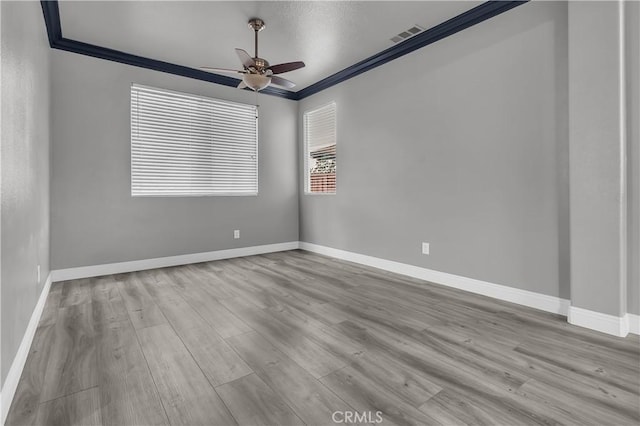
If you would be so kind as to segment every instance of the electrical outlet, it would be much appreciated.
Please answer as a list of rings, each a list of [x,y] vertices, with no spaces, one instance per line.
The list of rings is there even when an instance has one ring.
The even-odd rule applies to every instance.
[[[238,230],[234,230],[234,239],[239,239],[240,237],[240,231]]]
[[[37,265],[37,283],[40,284],[41,282],[41,269],[40,265]]]
[[[422,253],[426,255],[429,255],[430,249],[430,244],[425,242],[423,242],[422,245]]]

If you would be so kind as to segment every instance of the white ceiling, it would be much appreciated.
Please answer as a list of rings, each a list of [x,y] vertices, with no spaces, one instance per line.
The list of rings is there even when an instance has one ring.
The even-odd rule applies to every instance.
[[[294,90],[299,90],[355,63],[394,45],[389,38],[417,24],[428,29],[474,7],[483,2],[475,1],[279,1],[60,1],[60,12],[63,37],[150,58],[195,68],[202,66],[239,69],[240,65],[234,51],[235,47],[243,48],[253,56],[253,33],[245,23],[252,17],[261,17],[266,23],[266,29],[260,32],[260,55],[272,64],[300,60],[306,62],[306,68],[282,75],[298,84]]]

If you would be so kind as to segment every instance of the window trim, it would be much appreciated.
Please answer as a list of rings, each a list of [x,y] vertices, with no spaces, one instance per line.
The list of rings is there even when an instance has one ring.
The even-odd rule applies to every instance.
[[[334,117],[335,129],[336,160],[337,158],[338,124],[338,110],[336,101],[331,101],[303,112],[303,144],[304,158],[303,165],[304,171],[303,181],[304,188],[303,195],[322,196],[333,196],[337,195],[338,171],[337,166],[335,176],[336,183],[335,188],[336,188],[334,192],[310,192],[310,176],[308,164],[309,155],[308,142],[307,144],[306,120],[307,114],[312,113],[329,106],[333,105],[335,115]]]
[[[238,102],[191,93],[140,84],[131,82],[129,93],[129,105],[130,109],[129,116],[130,120],[129,133],[129,149],[130,159],[129,176],[130,198],[192,198],[215,197],[258,197],[260,187],[259,176],[259,152],[259,106],[250,104]],[[255,127],[256,143],[256,160],[255,164],[256,176],[256,191],[243,193],[237,192],[224,192],[201,194],[134,194],[133,189],[133,127],[132,100],[131,93],[134,88],[139,88],[164,92],[181,96],[187,96],[207,101],[212,100],[242,107],[251,106],[255,107],[256,121]]]

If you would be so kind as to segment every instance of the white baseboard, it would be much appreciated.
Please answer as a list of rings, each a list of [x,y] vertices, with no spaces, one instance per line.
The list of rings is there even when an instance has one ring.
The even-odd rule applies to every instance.
[[[627,320],[629,325],[628,326],[629,333],[632,333],[637,335],[640,334],[640,315],[632,314],[628,313],[626,314]]]
[[[2,387],[0,407],[0,425],[4,425],[9,410],[19,382],[25,364],[41,317],[52,282],[51,272],[46,280],[21,342]]]
[[[629,331],[629,318],[628,314],[624,316],[620,317],[589,310],[573,306],[569,306],[568,322],[571,324],[587,328],[620,337],[625,337]]]
[[[203,262],[239,257],[275,252],[297,249],[299,245],[298,241],[238,248],[158,258],[114,263],[80,267],[56,270],[52,271],[52,278],[53,282],[92,277],[167,267]]]
[[[565,299],[483,281],[475,279],[451,274],[411,265],[360,254],[305,242],[300,242],[301,249],[353,262],[416,278],[486,296],[530,307],[544,311],[567,316],[570,301]]]

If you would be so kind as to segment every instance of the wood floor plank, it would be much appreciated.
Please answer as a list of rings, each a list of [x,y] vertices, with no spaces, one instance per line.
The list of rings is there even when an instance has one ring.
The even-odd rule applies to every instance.
[[[287,425],[296,426],[304,424],[301,420],[282,399],[275,394],[255,373],[221,386],[216,389],[222,399],[240,424],[245,425],[267,426],[276,425]]]
[[[90,303],[91,299],[91,288],[89,279],[77,279],[79,280],[65,281],[59,285],[62,285],[60,307],[67,307],[78,304]]]
[[[216,280],[224,282],[227,288],[233,288],[235,292],[239,291],[243,294],[247,292],[260,291],[260,288],[245,280],[226,268],[226,260],[214,262],[208,262],[203,265],[207,279],[211,276],[214,276]],[[203,279],[193,280],[189,278],[189,272],[181,269],[169,268],[169,273],[174,279],[173,283],[183,290],[187,291],[195,286],[206,292],[217,300],[222,299],[220,293],[216,292],[216,288],[207,283]]]
[[[520,333],[514,333],[510,330],[502,329],[498,331],[496,326],[492,324],[488,324],[486,320],[482,318],[478,318],[472,319],[472,315],[468,310],[465,312],[457,309],[449,305],[436,305],[429,307],[434,315],[439,315],[447,320],[442,324],[426,328],[430,331],[445,335],[454,336],[462,341],[469,340],[469,341],[482,342],[487,341],[493,346],[498,346],[506,351],[510,351],[523,342],[524,336]]]
[[[640,399],[638,391],[629,392],[616,382],[598,380],[575,371],[568,370],[544,363],[540,363],[524,355],[529,362],[529,373],[532,379],[546,386],[569,394],[576,398],[590,401],[590,406],[601,411],[613,411],[634,419],[640,423]]]
[[[414,337],[404,334],[398,333],[393,329],[389,329],[374,323],[363,321],[356,323],[347,321],[335,326],[344,333],[365,346],[368,351],[384,353],[407,366],[411,366],[432,376],[440,386],[445,387],[454,383],[462,384],[474,382],[479,385],[490,384],[506,389],[520,386],[527,380],[527,376],[506,372],[499,366],[494,365],[490,359],[485,366],[480,359],[471,359],[469,354],[458,352],[443,342],[432,338],[424,341],[418,340],[420,335]],[[466,364],[470,361],[475,364],[476,369]]]
[[[316,268],[322,266],[326,269],[337,271],[339,271],[346,276],[353,275],[360,275],[365,274],[368,272],[386,272],[379,269],[363,267],[357,264],[328,256],[321,255],[303,250],[294,250],[290,251],[269,254],[265,255],[279,258],[286,262],[297,258],[300,262],[305,261],[311,263],[311,268]],[[318,265],[316,267],[312,266],[314,264]]]
[[[292,310],[291,314],[304,315],[314,321],[320,322],[326,326],[332,326],[348,320],[353,319],[353,316],[345,312],[333,304],[319,301],[317,302],[307,303],[295,297],[284,297],[276,296],[277,302],[266,305],[257,303],[252,299],[248,299],[253,303],[260,305],[265,309],[281,311],[286,310]]]
[[[109,324],[124,321],[129,321],[129,316],[123,299],[118,289],[116,280],[111,276],[100,277],[91,281],[92,291],[92,304],[94,327],[97,333],[102,332]]]
[[[281,268],[261,266],[254,271],[269,281],[274,294],[287,299],[293,298],[292,303],[307,304],[334,302],[340,296],[325,290],[325,284],[312,277],[307,277],[303,279],[296,278],[296,271],[290,268]]]
[[[545,385],[588,401],[593,408],[598,407],[598,411],[606,411],[611,410],[625,414],[631,418],[639,415],[640,407],[640,400],[637,393],[630,392],[601,380],[595,380],[587,374],[583,374],[576,368],[567,369],[548,363],[514,350],[506,351],[501,347],[485,340],[464,340],[450,332],[428,330],[429,333],[435,333],[442,339],[453,344],[457,344],[460,351],[468,351],[481,358],[494,360],[502,365],[509,365],[513,369]]]
[[[356,265],[344,262],[340,262],[333,258],[323,256],[311,255],[310,253],[301,251],[293,251],[284,253],[273,253],[265,255],[265,257],[279,260],[289,268],[297,269],[308,277],[312,276],[317,277],[327,277],[334,276],[337,280],[337,284],[340,288],[345,285],[349,285],[347,281],[363,273],[364,269]],[[308,271],[315,271],[310,275]]]
[[[442,387],[434,383],[428,379],[427,375],[423,375],[395,361],[392,357],[380,352],[368,352],[354,360],[350,365],[350,370],[356,371],[362,375],[368,378],[370,382],[385,390],[385,392],[393,394],[402,401],[417,408],[441,391]]]
[[[253,287],[253,291],[260,293],[267,292],[283,297],[288,297],[291,293],[289,288],[291,279],[280,275],[271,273],[263,268],[259,267],[240,258],[227,260],[226,269],[244,282],[249,283]]]
[[[225,338],[251,331],[251,328],[243,321],[231,312],[211,295],[197,288],[193,288],[183,294],[189,305],[222,337]]]
[[[318,303],[325,300],[327,296],[321,296],[317,299],[315,298],[324,293],[313,292],[310,287],[298,285],[294,280],[281,274],[274,274],[258,265],[251,263],[247,266],[246,262],[230,263],[234,271],[239,271],[239,273],[246,277],[245,280],[250,280],[250,284],[249,288],[241,286],[236,288],[236,292],[240,293],[238,297],[245,299],[263,308],[273,308],[280,309],[288,305],[308,305],[312,303]],[[241,280],[236,280],[234,285],[239,282],[244,282]]]
[[[41,397],[42,402],[54,399],[96,386],[98,383],[96,357],[96,337],[91,303],[73,304],[59,309],[58,319],[55,325],[55,337],[49,356]]]
[[[346,322],[352,323],[357,322],[387,329],[393,330],[401,335],[404,334],[410,335],[431,327],[432,323],[423,321],[419,318],[415,319],[400,315],[396,318],[395,314],[392,310],[378,306],[373,305],[354,299],[345,298],[335,304],[338,308],[350,318]]]
[[[568,418],[579,424],[606,425],[636,425],[640,424],[640,412],[630,407],[623,411],[616,409],[618,407],[611,407],[591,398],[577,397],[568,392],[544,384],[535,379],[532,379],[518,389],[517,393],[531,401],[535,401],[544,404],[547,408],[547,413],[552,413],[557,418],[563,414]],[[640,400],[636,402],[640,405]]]
[[[357,286],[353,281],[353,277],[342,275],[336,271],[331,269],[321,269],[303,265],[302,265],[297,262],[284,261],[287,268],[291,270],[306,274],[311,282],[316,283],[327,289],[331,289],[331,292],[335,292],[337,294],[342,291],[346,291]]]
[[[314,304],[302,305],[296,304],[294,307],[317,320],[324,323],[325,325],[332,326],[347,320],[351,317],[333,304],[329,303],[312,303]]]
[[[103,276],[90,278],[89,277],[87,285],[91,296],[91,302],[99,302],[106,303],[116,298],[121,299],[117,286],[117,282],[112,275]]]
[[[55,346],[56,330],[54,323],[38,327],[27,360],[5,423],[8,426],[30,426],[36,424],[36,417],[47,370],[47,366],[52,348]]]
[[[261,336],[254,331],[226,339],[229,343],[241,356],[258,376],[286,402],[304,422],[310,425],[330,425],[334,424],[331,417],[335,411],[347,411],[353,409],[297,364],[277,349]]]
[[[263,270],[256,271],[250,270],[254,277],[250,277],[253,288],[239,290],[241,294],[239,297],[243,298],[263,308],[274,308],[279,309],[287,305],[308,305],[314,303],[320,303],[326,300],[326,297],[320,296],[322,293],[316,292],[309,287],[305,287],[289,279],[285,279],[279,276],[274,276]],[[255,284],[262,282],[262,285]]]
[[[437,421],[426,413],[419,410],[391,394],[383,388],[377,385],[351,367],[346,367],[319,380],[360,413],[367,413],[369,417],[374,418],[379,411],[384,422],[398,425],[439,425]]]
[[[97,387],[88,389],[41,404],[38,411],[36,424],[50,426],[102,426],[100,401],[99,392]]]
[[[141,277],[140,281],[154,302],[160,309],[163,315],[179,335],[183,332],[192,328],[201,327],[205,321],[187,302],[181,293],[167,281],[157,274],[155,279],[150,279],[147,274],[147,278]],[[207,338],[213,338],[217,341],[222,341],[222,337],[213,335],[216,333],[210,333]]]
[[[106,323],[98,337],[97,348],[97,353],[99,373],[99,393],[103,424],[116,426],[131,425],[168,425],[169,423],[162,404],[136,336],[135,330],[129,321],[109,322],[105,319]]]
[[[198,366],[182,342],[169,325],[158,325],[137,330],[144,354],[157,387],[171,425],[232,425],[237,423]]]
[[[520,345],[513,350],[516,352],[527,356],[542,362],[562,368],[569,371],[578,371],[582,374],[587,376],[619,387],[629,392],[637,394],[640,393],[640,383],[637,379],[640,374],[635,369],[631,368],[623,363],[617,363],[602,359],[598,357],[584,356],[584,352],[569,349],[555,343],[547,341],[549,350],[531,343],[527,343]]]
[[[307,304],[331,301],[335,300],[335,297],[329,293],[314,289],[317,283],[322,288],[322,283],[311,282],[312,278],[305,280],[297,280],[288,274],[293,269],[287,269],[287,274],[273,269],[260,266],[242,259],[233,259],[229,261],[229,269],[250,282],[258,293],[268,292],[284,298],[294,297]]]
[[[368,345],[368,351],[385,353],[404,366],[426,376],[430,381],[447,390],[452,389],[462,394],[476,405],[485,405],[508,416],[510,424],[520,424],[553,422],[551,417],[547,416],[548,411],[544,405],[515,395],[514,390],[526,382],[523,377],[508,369],[502,369],[492,361],[473,360],[474,365],[470,366],[465,363],[471,359],[467,356],[460,357],[459,353],[437,343],[437,348],[432,348],[407,336],[400,335],[392,330],[381,328],[367,328],[347,322],[340,325],[344,332]]]
[[[207,264],[194,264],[192,265],[187,265],[184,270],[189,280],[197,284],[217,299],[222,299],[232,297],[237,297],[242,295],[239,290],[230,283],[222,279],[207,267]]]
[[[354,314],[360,318],[366,318],[372,321],[387,325],[400,330],[410,330],[419,331],[437,325],[443,324],[447,321],[437,314],[431,314],[427,307],[421,311],[396,306],[383,300],[374,300],[365,296],[367,295],[360,291],[359,295],[351,294],[344,296],[338,304],[345,311]]]
[[[554,330],[548,332],[543,335],[528,335],[524,340],[520,346],[526,346],[530,347],[538,345],[547,345],[553,348],[554,353],[565,354],[571,352],[583,360],[606,367],[611,367],[622,374],[635,374],[640,372],[640,354],[633,347],[617,345],[613,345],[609,343],[597,344],[584,340],[581,336],[569,335]]]
[[[320,330],[325,328],[326,324],[309,315],[297,308],[289,304],[283,303],[276,307],[265,308],[269,313],[285,323],[298,329],[303,332],[310,330]]]
[[[291,306],[286,306],[280,309],[267,309],[270,315],[297,333],[304,336],[312,342],[332,354],[344,363],[347,363],[361,356],[365,351],[365,347],[352,339],[337,331],[333,327],[329,327]]]
[[[226,299],[221,302],[233,312],[244,319],[252,328],[266,338],[273,345],[304,368],[316,378],[324,376],[345,366],[345,362],[339,359],[330,352],[312,341],[291,327],[269,314],[264,310],[239,298]]]
[[[119,281],[117,284],[118,288],[127,308],[131,321],[136,329],[139,329],[168,323],[158,306],[153,300],[140,281],[140,276],[143,273],[132,273],[127,275],[124,281]]]
[[[208,380],[214,387],[237,379],[252,373],[252,371],[247,365],[229,345],[216,334],[206,323],[199,327],[186,329],[177,333]]]
[[[501,412],[492,410],[488,407],[481,404],[477,405],[452,390],[448,389],[440,392],[421,406],[420,410],[426,413],[440,423],[446,425],[509,425],[514,420],[509,416],[501,415]]]
[[[217,386],[250,374],[252,371],[236,353],[225,343],[223,339],[191,306],[183,297],[184,293],[178,292],[174,286],[170,284],[171,276],[158,274],[152,279],[141,279],[141,281],[195,360],[202,371],[213,386]],[[230,335],[246,330],[244,326],[240,327],[233,321],[231,329],[216,320],[224,317],[224,315],[207,313],[207,315],[225,335]],[[197,302],[197,306],[204,308],[202,304]],[[208,305],[211,310],[214,306]]]
[[[260,256],[250,256],[243,259],[256,267],[259,267],[263,270],[267,270],[284,278],[302,282],[310,280],[310,277],[303,273],[296,271],[292,271],[285,267],[282,259],[270,259],[262,255]]]

